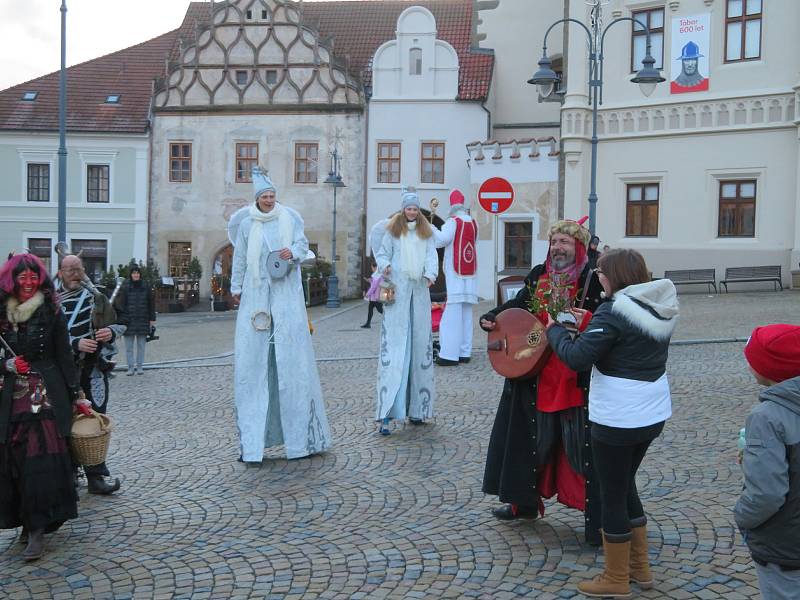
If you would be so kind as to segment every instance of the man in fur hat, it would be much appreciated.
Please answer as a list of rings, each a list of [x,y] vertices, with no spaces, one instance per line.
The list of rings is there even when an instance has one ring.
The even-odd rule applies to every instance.
[[[301,216],[294,210],[278,202],[276,188],[266,173],[255,167],[253,171],[254,205],[241,209],[245,215],[232,237],[235,241],[230,293],[241,302],[236,320],[235,347],[235,402],[240,441],[240,461],[260,465],[266,447],[284,445],[287,459],[300,458],[325,451],[332,443],[322,395],[318,371],[310,335],[300,273],[300,263],[307,255],[308,245]]]
[[[478,303],[477,288],[477,258],[476,254],[477,224],[466,211],[464,195],[457,189],[450,194],[450,216],[440,230],[435,230],[436,246],[445,248],[443,266],[446,280],[447,300],[440,324],[440,338],[441,348],[436,363],[441,366],[453,366],[470,361],[472,346],[473,322],[473,305]]]
[[[579,373],[570,370],[553,354],[537,377],[524,380],[506,380],[489,442],[483,485],[484,493],[495,495],[506,504],[493,510],[494,517],[504,520],[523,518],[532,519],[544,514],[543,498],[557,497],[562,504],[585,511],[585,534],[587,542],[597,545],[601,544],[600,531],[599,491],[591,474],[591,456],[589,442],[588,398],[589,372]],[[545,263],[534,266],[525,279],[525,284],[516,297],[482,316],[479,324],[486,331],[494,330],[496,315],[509,308],[521,308],[533,313],[546,323],[546,307],[558,294],[569,295],[571,305],[577,304],[582,296],[584,287],[588,285],[584,306],[590,313],[579,326],[584,326],[601,301],[602,285],[588,265],[587,250],[591,234],[579,221],[563,220],[555,223],[549,231],[550,246]]]

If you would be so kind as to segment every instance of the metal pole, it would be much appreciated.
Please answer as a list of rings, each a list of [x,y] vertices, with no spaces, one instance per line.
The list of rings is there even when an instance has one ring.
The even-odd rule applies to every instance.
[[[61,60],[59,102],[59,125],[58,176],[58,240],[66,243],[66,183],[67,171],[66,126],[66,19],[67,10],[66,0],[62,0],[61,10]]]
[[[495,294],[498,305],[503,304],[503,299],[498,296],[498,270],[499,238],[498,215],[494,213],[493,226],[494,252],[493,284],[493,293]]]
[[[590,190],[588,199],[589,209],[589,228],[591,235],[595,235],[596,227],[596,207],[598,200],[596,190],[597,168],[597,148],[598,144],[597,131],[598,105],[598,97],[602,84],[602,77],[599,70],[599,61],[598,53],[600,49],[599,31],[601,18],[601,7],[598,3],[594,8],[595,12],[593,16],[591,45],[589,57],[589,72],[590,76],[589,89],[591,95],[592,109],[591,167]]]
[[[331,261],[331,273],[328,279],[328,296],[326,304],[326,308],[337,308],[341,306],[341,300],[339,296],[338,283],[338,278],[336,270],[336,255],[337,197],[337,185],[334,183],[333,210],[332,246]],[[338,162],[338,150],[334,148],[333,157],[333,171],[338,180],[339,173]]]

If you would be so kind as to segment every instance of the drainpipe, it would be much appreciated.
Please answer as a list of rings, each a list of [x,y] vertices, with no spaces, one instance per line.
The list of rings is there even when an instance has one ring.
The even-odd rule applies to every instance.
[[[369,108],[371,96],[371,86],[365,86],[364,94],[365,100],[364,119],[365,117],[365,142],[364,146],[365,150],[364,170],[363,175],[364,186],[363,201],[361,223],[361,239],[362,243],[361,256],[361,277],[359,280],[360,287],[364,277],[368,277],[371,273],[368,271],[367,260],[368,247],[367,234],[368,202],[369,176],[369,164],[368,160],[371,150],[369,143]],[[359,292],[363,289],[362,287]]]

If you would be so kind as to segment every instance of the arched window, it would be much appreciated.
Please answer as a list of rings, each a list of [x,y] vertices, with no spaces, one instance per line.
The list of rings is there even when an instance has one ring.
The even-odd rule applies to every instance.
[[[411,48],[409,54],[410,60],[409,75],[422,75],[422,50],[419,48]]]

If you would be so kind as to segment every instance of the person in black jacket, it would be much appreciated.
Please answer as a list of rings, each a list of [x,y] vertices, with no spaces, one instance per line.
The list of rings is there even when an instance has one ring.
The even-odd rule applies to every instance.
[[[78,375],[72,356],[65,318],[60,310],[54,287],[45,267],[36,256],[21,253],[9,259],[0,270],[0,331],[3,341],[0,347],[0,496],[0,529],[23,527],[21,541],[28,541],[22,557],[27,561],[37,560],[44,552],[44,534],[56,531],[66,520],[77,518],[77,495],[73,485],[72,463],[68,446],[74,404],[89,402],[81,398]]]
[[[142,376],[146,341],[147,337],[156,320],[154,295],[152,289],[142,278],[141,270],[139,266],[134,265],[130,267],[129,281],[124,284],[114,304],[118,314],[118,321],[127,327],[124,334],[128,367],[127,375],[132,375],[136,372]]]
[[[599,493],[592,472],[592,460],[588,441],[587,396],[589,381],[588,372],[574,372],[552,355],[537,377],[526,379],[509,379],[505,381],[489,442],[482,489],[487,494],[497,495],[506,504],[493,510],[494,517],[504,520],[523,518],[534,519],[545,511],[542,499],[557,495],[560,502],[585,512],[585,537],[588,543],[599,546]],[[584,307],[593,312],[600,302],[601,285],[588,267],[586,249],[590,236],[589,231],[576,221],[564,220],[556,223],[550,229],[550,248],[545,264],[536,265],[525,279],[525,284],[516,297],[482,316],[479,324],[486,332],[494,329],[496,316],[509,308],[521,308],[534,313],[542,321],[544,312],[532,305],[547,306],[552,281],[559,280],[572,286],[569,291],[572,300],[577,304],[588,282]]]
[[[606,564],[604,572],[592,580],[578,585],[578,590],[589,597],[629,597],[631,580],[646,590],[654,586],[648,563],[646,519],[635,483],[636,474],[650,444],[662,431],[666,420],[671,416],[671,400],[666,368],[669,344],[678,316],[677,294],[673,283],[668,278],[651,282],[645,260],[636,250],[618,249],[602,254],[596,270],[608,301],[594,313],[585,331],[576,337],[552,319],[548,319],[548,340],[553,350],[569,367],[578,371],[592,369],[589,403],[592,452],[601,493],[603,544]],[[582,319],[581,311],[575,310],[576,319]]]

